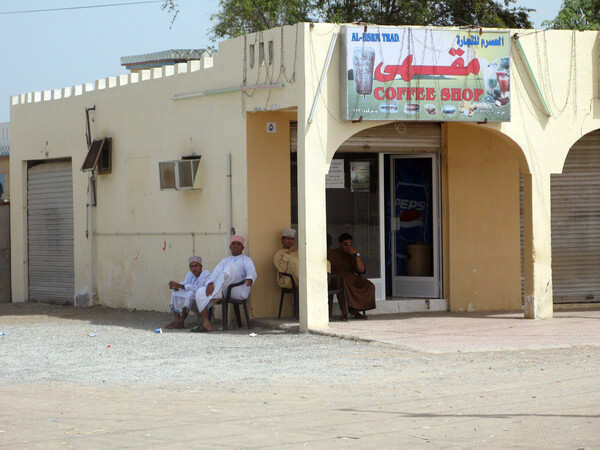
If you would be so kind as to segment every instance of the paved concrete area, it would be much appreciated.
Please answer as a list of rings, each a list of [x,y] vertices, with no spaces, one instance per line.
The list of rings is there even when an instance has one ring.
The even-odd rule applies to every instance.
[[[555,311],[553,319],[537,320],[525,319],[522,313],[467,313],[463,314],[447,313],[426,313],[386,316],[369,316],[368,320],[356,320],[349,322],[332,321],[325,334],[361,339],[406,347],[419,351],[432,352],[511,350],[554,348],[566,348],[574,346],[589,345],[600,346],[600,309],[593,310],[575,310]]]
[[[555,311],[553,319],[543,320],[525,319],[523,313],[511,312],[433,313],[422,313],[368,316],[368,320],[354,320],[343,322],[334,317],[326,329],[313,330],[310,332],[344,338],[383,343],[423,352],[461,352],[560,348],[587,345],[600,346],[600,308],[596,309],[572,309]],[[267,327],[286,329],[297,331],[298,323],[291,320],[262,320],[255,321]]]

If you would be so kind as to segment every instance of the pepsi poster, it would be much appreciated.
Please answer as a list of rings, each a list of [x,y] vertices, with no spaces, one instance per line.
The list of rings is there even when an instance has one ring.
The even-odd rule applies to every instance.
[[[394,159],[394,213],[396,256],[396,276],[407,276],[407,246],[413,244],[420,243],[428,245],[432,244],[432,181],[431,160],[427,158],[403,159]]]

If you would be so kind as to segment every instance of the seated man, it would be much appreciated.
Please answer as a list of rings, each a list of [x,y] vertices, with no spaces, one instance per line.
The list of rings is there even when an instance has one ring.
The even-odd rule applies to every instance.
[[[202,287],[197,290],[195,298],[196,302],[196,306],[201,316],[203,323],[192,329],[193,332],[208,332],[212,330],[208,315],[208,309],[223,298],[227,291],[229,285],[245,280],[245,283],[232,289],[231,298],[238,299],[247,299],[250,293],[250,288],[256,280],[257,276],[256,270],[253,262],[250,257],[242,254],[244,247],[244,238],[239,235],[234,235],[231,239],[229,248],[231,252],[231,256],[225,258],[219,262],[208,279],[206,286]]]
[[[375,286],[369,280],[356,274],[366,273],[366,267],[358,252],[352,246],[352,236],[347,233],[343,233],[338,237],[339,247],[328,251],[328,259],[331,263],[332,273],[342,275],[344,279],[344,283],[346,299],[349,308],[349,312],[355,319],[362,319],[367,317],[360,314],[360,311],[368,310],[376,308],[375,297]],[[342,311],[342,320],[346,320],[347,311]]]
[[[293,287],[289,277],[279,275],[279,273],[287,273],[293,276],[296,288],[298,285],[298,266],[299,262],[298,257],[298,248],[294,245],[295,241],[296,231],[293,229],[284,229],[281,238],[282,248],[275,253],[273,261],[278,272],[277,277],[278,283],[280,287],[290,289]]]
[[[190,272],[189,271],[184,280],[180,283],[173,281],[169,281],[168,285],[173,291],[171,297],[170,308],[174,316],[174,321],[165,327],[171,329],[180,329],[184,328],[184,322],[190,310],[190,302],[194,302],[197,289],[205,285],[210,275],[210,271],[202,271],[202,259],[198,256],[192,256],[188,259]]]

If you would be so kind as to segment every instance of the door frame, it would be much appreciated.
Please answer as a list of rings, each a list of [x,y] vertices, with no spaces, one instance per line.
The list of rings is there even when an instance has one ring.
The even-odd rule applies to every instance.
[[[390,300],[415,299],[442,299],[442,286],[443,276],[442,272],[441,211],[441,176],[440,153],[421,152],[423,153],[380,153],[380,186],[384,186],[384,176],[391,177],[394,159],[403,159],[426,158],[431,160],[432,168],[432,210],[433,214],[432,225],[433,277],[400,277],[405,281],[413,285],[405,295],[390,297]],[[385,292],[385,279],[387,275],[385,269],[386,257],[385,206],[385,193],[382,188],[380,192],[380,216],[384,219],[380,221],[381,235],[381,270],[383,283],[383,292]],[[390,170],[384,174],[384,155],[390,155]],[[390,199],[393,199],[393,182],[390,182]],[[388,227],[390,235],[394,232],[392,224]],[[390,222],[394,215],[390,213]],[[429,284],[425,290],[421,288]],[[394,252],[393,244],[390,251]],[[392,243],[394,236],[390,236]],[[392,272],[392,284],[394,276]]]

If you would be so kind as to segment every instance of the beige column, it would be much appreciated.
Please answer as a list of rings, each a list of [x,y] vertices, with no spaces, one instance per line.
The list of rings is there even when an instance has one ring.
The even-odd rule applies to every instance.
[[[551,209],[550,186],[550,174],[544,173],[542,174],[524,174],[524,230],[525,302],[525,318],[536,319],[547,319],[552,318],[553,312],[551,237]]]
[[[307,132],[302,119],[303,115],[299,110],[297,158],[298,182],[298,235],[300,285],[299,289],[300,299],[300,331],[305,332],[311,329],[328,327],[327,271],[326,260],[326,212],[325,189],[325,152],[321,150],[318,135],[314,129]]]

